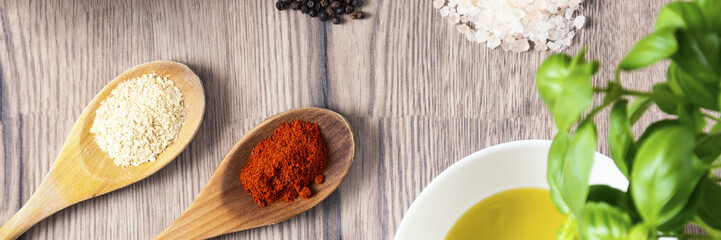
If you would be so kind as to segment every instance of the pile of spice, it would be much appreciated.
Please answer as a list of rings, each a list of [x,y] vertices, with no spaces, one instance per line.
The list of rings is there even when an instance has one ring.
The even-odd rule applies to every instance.
[[[252,197],[255,202],[261,207],[269,205],[277,201],[291,202],[298,197],[308,198],[312,195],[309,185],[314,182],[319,184],[324,181],[323,175],[328,159],[328,155],[326,145],[317,123],[296,120],[292,122],[282,124],[274,131],[272,136],[262,141],[255,146],[246,164],[242,169],[240,175],[240,181],[244,188]]]
[[[172,81],[154,74],[148,74],[139,77],[127,80],[121,83],[113,90],[108,98],[102,101],[95,113],[94,123],[89,131],[94,134],[97,145],[110,156],[118,166],[137,166],[144,163],[155,161],[158,154],[162,153],[170,144],[174,142],[183,124],[184,118],[184,97]]]
[[[582,0],[433,0],[433,6],[440,11],[441,16],[446,17],[453,23],[461,34],[465,35],[468,40],[486,44],[488,48],[494,49],[499,46],[506,51],[523,52],[528,50],[532,47],[537,51],[561,51],[570,46],[576,32],[584,26],[586,18],[578,13],[583,9],[581,4]]]
[[[344,14],[349,14],[351,19],[363,19],[366,15],[358,9],[363,5],[363,0],[278,0],[276,3],[276,8],[281,11],[287,9],[298,10],[305,14],[307,14],[311,17],[317,17],[322,21],[326,21],[330,20],[333,24],[338,24],[342,21],[340,17]]]

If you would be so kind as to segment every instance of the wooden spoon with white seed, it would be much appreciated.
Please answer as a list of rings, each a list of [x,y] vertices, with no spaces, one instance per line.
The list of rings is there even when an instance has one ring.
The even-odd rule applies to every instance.
[[[246,134],[228,153],[199,195],[187,210],[175,221],[156,237],[159,239],[204,239],[230,233],[264,226],[281,222],[309,210],[331,194],[340,184],[350,169],[353,159],[355,143],[350,125],[341,115],[330,110],[318,108],[301,108],[284,112],[268,119]],[[296,120],[314,122],[318,124],[327,146],[329,155],[329,159],[324,173],[325,181],[321,184],[311,184],[312,196],[307,199],[298,198],[289,203],[283,202],[276,202],[266,207],[259,207],[241,185],[239,178],[241,169],[247,162],[252,150],[256,144],[272,135],[274,130],[284,123]]]
[[[69,206],[84,200],[122,188],[145,178],[156,172],[177,157],[186,147],[196,134],[204,115],[205,103],[204,91],[199,78],[185,65],[170,61],[158,61],[147,63],[131,68],[114,79],[95,97],[85,109],[75,124],[70,135],[45,179],[21,209],[0,228],[0,239],[16,239],[34,225],[49,216]],[[123,167],[116,166],[106,153],[98,147],[90,130],[94,121],[96,109],[100,106],[102,100],[106,99],[114,88],[124,81],[152,73],[165,77],[172,81],[184,96],[184,123],[175,141],[162,153],[158,155],[156,161],[145,163],[139,166]]]

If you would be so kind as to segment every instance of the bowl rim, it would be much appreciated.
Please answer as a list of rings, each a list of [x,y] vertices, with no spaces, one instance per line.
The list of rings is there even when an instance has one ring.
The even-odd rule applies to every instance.
[[[533,139],[531,140],[523,140],[507,142],[495,145],[482,149],[471,154],[454,163],[449,167],[444,170],[438,175],[427,185],[423,189],[416,197],[411,205],[405,213],[395,232],[394,239],[402,239],[398,237],[404,233],[412,231],[408,218],[421,217],[417,216],[420,208],[423,203],[419,203],[420,199],[425,199],[434,192],[438,185],[444,184],[448,178],[466,166],[477,161],[484,161],[487,156],[501,152],[514,149],[533,148],[550,148],[552,141],[548,140]],[[595,159],[594,166],[600,162],[610,162],[617,171],[610,175],[624,176],[617,168],[611,159],[599,152],[595,152],[594,159]],[[627,189],[628,181],[624,178],[615,177],[609,180],[609,185],[623,190]],[[592,179],[595,171],[592,169],[591,177]],[[492,195],[502,191],[495,191]],[[514,188],[508,188],[504,190],[509,190]],[[421,216],[425,218],[430,216]],[[545,175],[545,168],[543,174]]]

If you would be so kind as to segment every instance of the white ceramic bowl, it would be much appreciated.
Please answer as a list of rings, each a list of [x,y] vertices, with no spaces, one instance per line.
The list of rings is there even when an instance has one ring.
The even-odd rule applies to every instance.
[[[418,196],[405,215],[396,233],[395,239],[399,240],[412,239],[443,239],[457,219],[472,206],[483,199],[501,191],[522,187],[549,188],[546,179],[546,158],[551,144],[551,140],[527,140],[505,143],[487,148],[470,155],[457,162],[445,170],[428,185]],[[600,153],[596,153],[590,179],[591,184],[606,184],[619,189],[626,190],[628,182],[612,160]]]

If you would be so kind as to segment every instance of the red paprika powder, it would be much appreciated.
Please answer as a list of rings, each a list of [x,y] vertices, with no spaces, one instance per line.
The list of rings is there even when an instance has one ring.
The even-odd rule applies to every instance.
[[[263,140],[255,146],[246,164],[240,172],[240,181],[246,191],[252,196],[254,201],[261,207],[267,206],[277,201],[291,202],[298,197],[308,198],[312,195],[309,186],[312,182],[323,183],[323,173],[328,160],[327,148],[317,123],[296,120],[292,122],[282,124],[274,131],[272,136]]]

